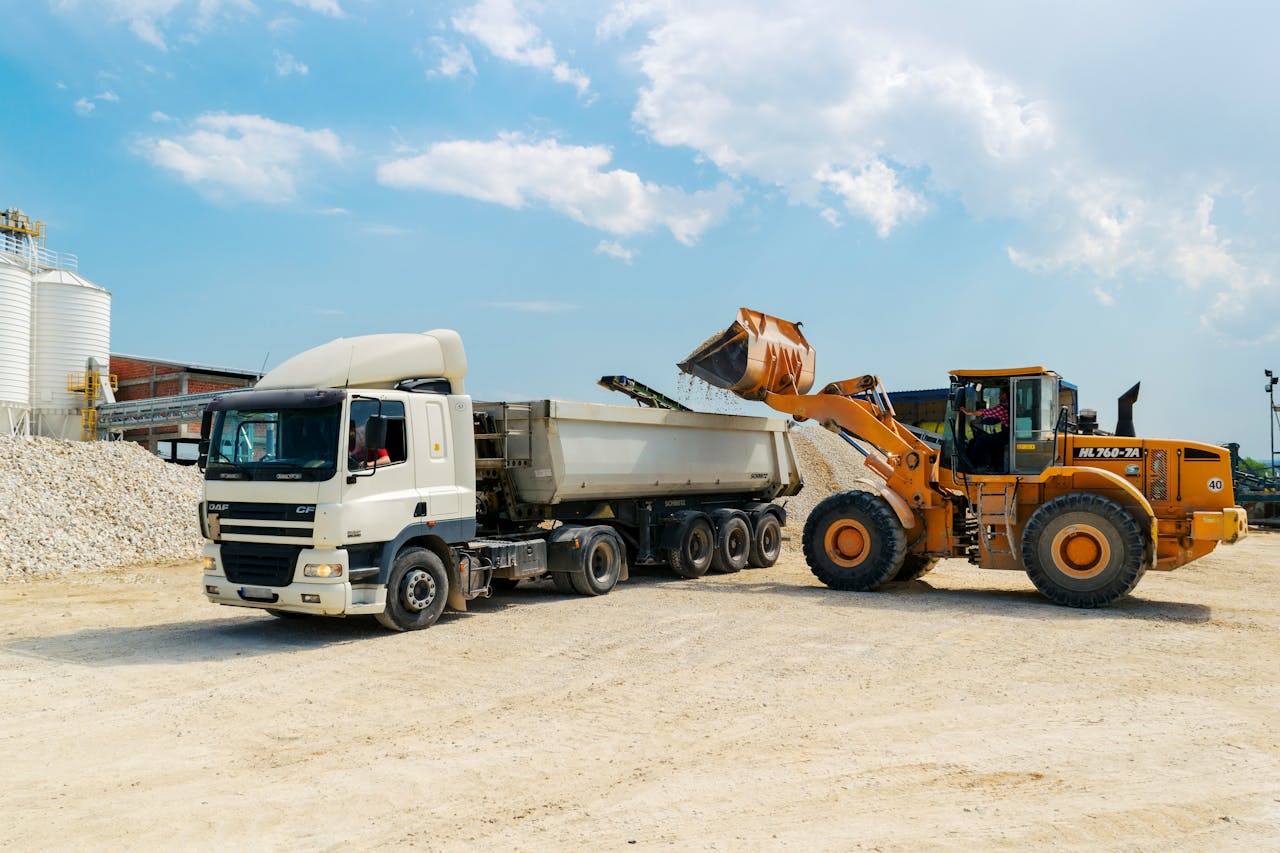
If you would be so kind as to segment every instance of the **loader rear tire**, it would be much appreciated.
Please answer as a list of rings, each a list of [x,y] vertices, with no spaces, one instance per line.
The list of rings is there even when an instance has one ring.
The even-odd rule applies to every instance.
[[[907,582],[917,580],[934,569],[938,562],[938,558],[929,558],[915,554],[907,554],[902,566],[891,579],[892,582]]]
[[[1039,591],[1054,602],[1065,606],[1088,608],[1105,606],[1128,594],[1136,585],[1146,569],[1146,549],[1140,525],[1122,506],[1106,497],[1090,493],[1074,493],[1055,498],[1036,510],[1026,524],[1021,541],[1021,555],[1027,574]]]
[[[748,565],[755,568],[767,568],[773,566],[780,556],[782,543],[782,525],[777,515],[771,512],[767,512],[759,516],[754,528],[748,560]]]
[[[895,576],[902,567],[906,554],[906,538],[902,525],[886,501],[879,495],[861,491],[849,491],[831,495],[817,505],[806,522],[803,535],[803,550],[811,572],[830,588],[848,591],[866,591],[874,589]]]

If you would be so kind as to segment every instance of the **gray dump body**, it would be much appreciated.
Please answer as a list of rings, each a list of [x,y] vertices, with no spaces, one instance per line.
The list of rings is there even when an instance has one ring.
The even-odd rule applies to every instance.
[[[568,501],[722,494],[748,495],[768,500],[797,493],[802,483],[787,420],[550,400],[517,403],[475,403],[475,410],[491,415],[501,436],[489,458],[478,458],[478,466],[504,467],[521,503],[554,504]]]

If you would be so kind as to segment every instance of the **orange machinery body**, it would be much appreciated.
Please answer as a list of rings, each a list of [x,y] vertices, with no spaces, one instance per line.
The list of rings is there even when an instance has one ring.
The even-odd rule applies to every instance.
[[[878,377],[869,375],[827,385],[812,395],[816,356],[797,324],[743,307],[734,324],[706,342],[679,366],[682,370],[802,420],[812,420],[877,448],[864,461],[884,482],[864,481],[864,489],[879,494],[901,523],[909,552],[921,558],[964,556],[983,568],[1024,569],[1020,546],[1028,520],[1036,510],[1058,497],[1081,493],[1095,494],[1121,505],[1135,521],[1150,547],[1143,548],[1145,569],[1170,570],[1210,553],[1219,542],[1234,542],[1248,531],[1244,509],[1234,505],[1229,455],[1220,447],[1194,442],[1051,431],[1051,439],[1040,442],[1044,465],[1017,473],[966,473],[952,469],[953,462],[898,420]],[[1000,370],[952,371],[953,382],[1002,383],[1059,378],[1041,366]],[[963,430],[957,414],[948,407],[948,420]],[[1061,554],[1070,560],[1070,542],[1065,543]]]

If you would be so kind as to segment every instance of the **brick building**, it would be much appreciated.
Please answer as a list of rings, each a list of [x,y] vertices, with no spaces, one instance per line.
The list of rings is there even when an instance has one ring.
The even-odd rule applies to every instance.
[[[110,353],[110,372],[118,378],[117,402],[124,402],[237,389],[252,386],[261,375],[255,371],[184,363],[116,353]],[[195,461],[195,445],[198,441],[200,424],[196,422],[187,424],[159,426],[126,430],[123,438],[140,443],[172,461]]]

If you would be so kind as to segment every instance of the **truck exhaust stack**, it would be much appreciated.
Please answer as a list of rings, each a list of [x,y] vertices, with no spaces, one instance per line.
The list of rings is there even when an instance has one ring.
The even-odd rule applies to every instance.
[[[813,385],[816,359],[815,352],[808,344],[797,324],[742,307],[734,323],[710,339],[677,365],[680,370],[749,400],[763,400],[768,393],[806,394]]]

